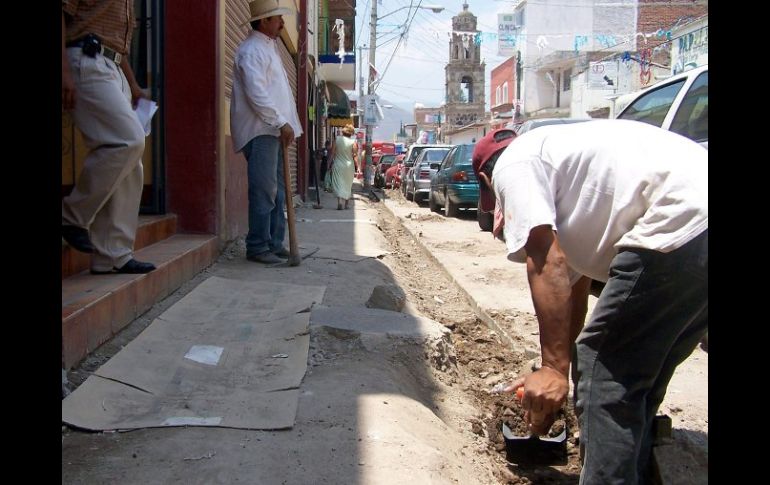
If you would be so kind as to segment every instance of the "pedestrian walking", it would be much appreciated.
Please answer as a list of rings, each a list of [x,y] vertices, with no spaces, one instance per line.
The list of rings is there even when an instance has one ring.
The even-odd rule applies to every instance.
[[[350,123],[342,129],[342,135],[337,136],[331,151],[331,157],[334,161],[332,170],[331,181],[332,190],[338,199],[338,204],[337,209],[342,210],[344,201],[344,208],[349,209],[349,201],[352,196],[352,186],[354,174],[359,172],[359,164],[357,156],[358,146],[353,136],[356,130]]]

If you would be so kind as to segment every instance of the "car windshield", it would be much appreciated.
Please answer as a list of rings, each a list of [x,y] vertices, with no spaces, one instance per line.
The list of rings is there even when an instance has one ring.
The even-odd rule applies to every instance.
[[[517,135],[520,135],[526,132],[539,127],[544,126],[558,124],[563,124],[576,123],[580,122],[589,121],[590,119],[557,118],[558,119],[551,119],[531,120],[527,121],[515,128]]]
[[[423,162],[433,162],[437,161],[440,162],[444,157],[449,150],[449,149],[442,150],[438,150],[432,149],[434,150],[428,150],[423,158]]]
[[[395,159],[396,155],[383,155],[380,160],[380,163],[385,163],[392,164]]]

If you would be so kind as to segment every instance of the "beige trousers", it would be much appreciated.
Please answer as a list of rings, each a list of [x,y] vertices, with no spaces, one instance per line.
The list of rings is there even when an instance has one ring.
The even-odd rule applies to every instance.
[[[121,267],[132,258],[143,184],[143,171],[141,158],[144,150],[145,136],[132,106],[130,88],[123,72],[116,64],[100,55],[92,58],[82,54],[81,48],[68,48],[67,52],[76,86],[76,106],[72,113],[74,122],[81,132],[89,152],[85,159],[83,169],[71,194],[62,200],[62,223],[88,229],[95,251],[91,258],[91,270],[108,271],[115,267]]]

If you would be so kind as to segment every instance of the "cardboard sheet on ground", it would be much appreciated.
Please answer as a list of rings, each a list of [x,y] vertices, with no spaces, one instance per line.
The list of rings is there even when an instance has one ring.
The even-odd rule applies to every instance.
[[[163,313],[133,341],[100,368],[62,402],[62,420],[68,424],[90,430],[106,430],[188,425],[211,426],[251,429],[279,429],[291,427],[295,420],[299,385],[305,373],[309,340],[309,308],[323,299],[325,287],[242,281],[211,277]]]

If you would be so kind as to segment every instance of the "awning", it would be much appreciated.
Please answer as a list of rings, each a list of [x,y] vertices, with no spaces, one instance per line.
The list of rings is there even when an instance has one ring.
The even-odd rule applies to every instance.
[[[351,115],[350,108],[350,102],[348,97],[343,90],[336,84],[326,81],[327,104],[328,106],[327,115],[329,119],[340,118],[346,119],[346,122],[350,122]]]
[[[354,124],[352,118],[329,118],[328,122],[330,126],[339,127],[343,127],[349,124],[353,125]]]

